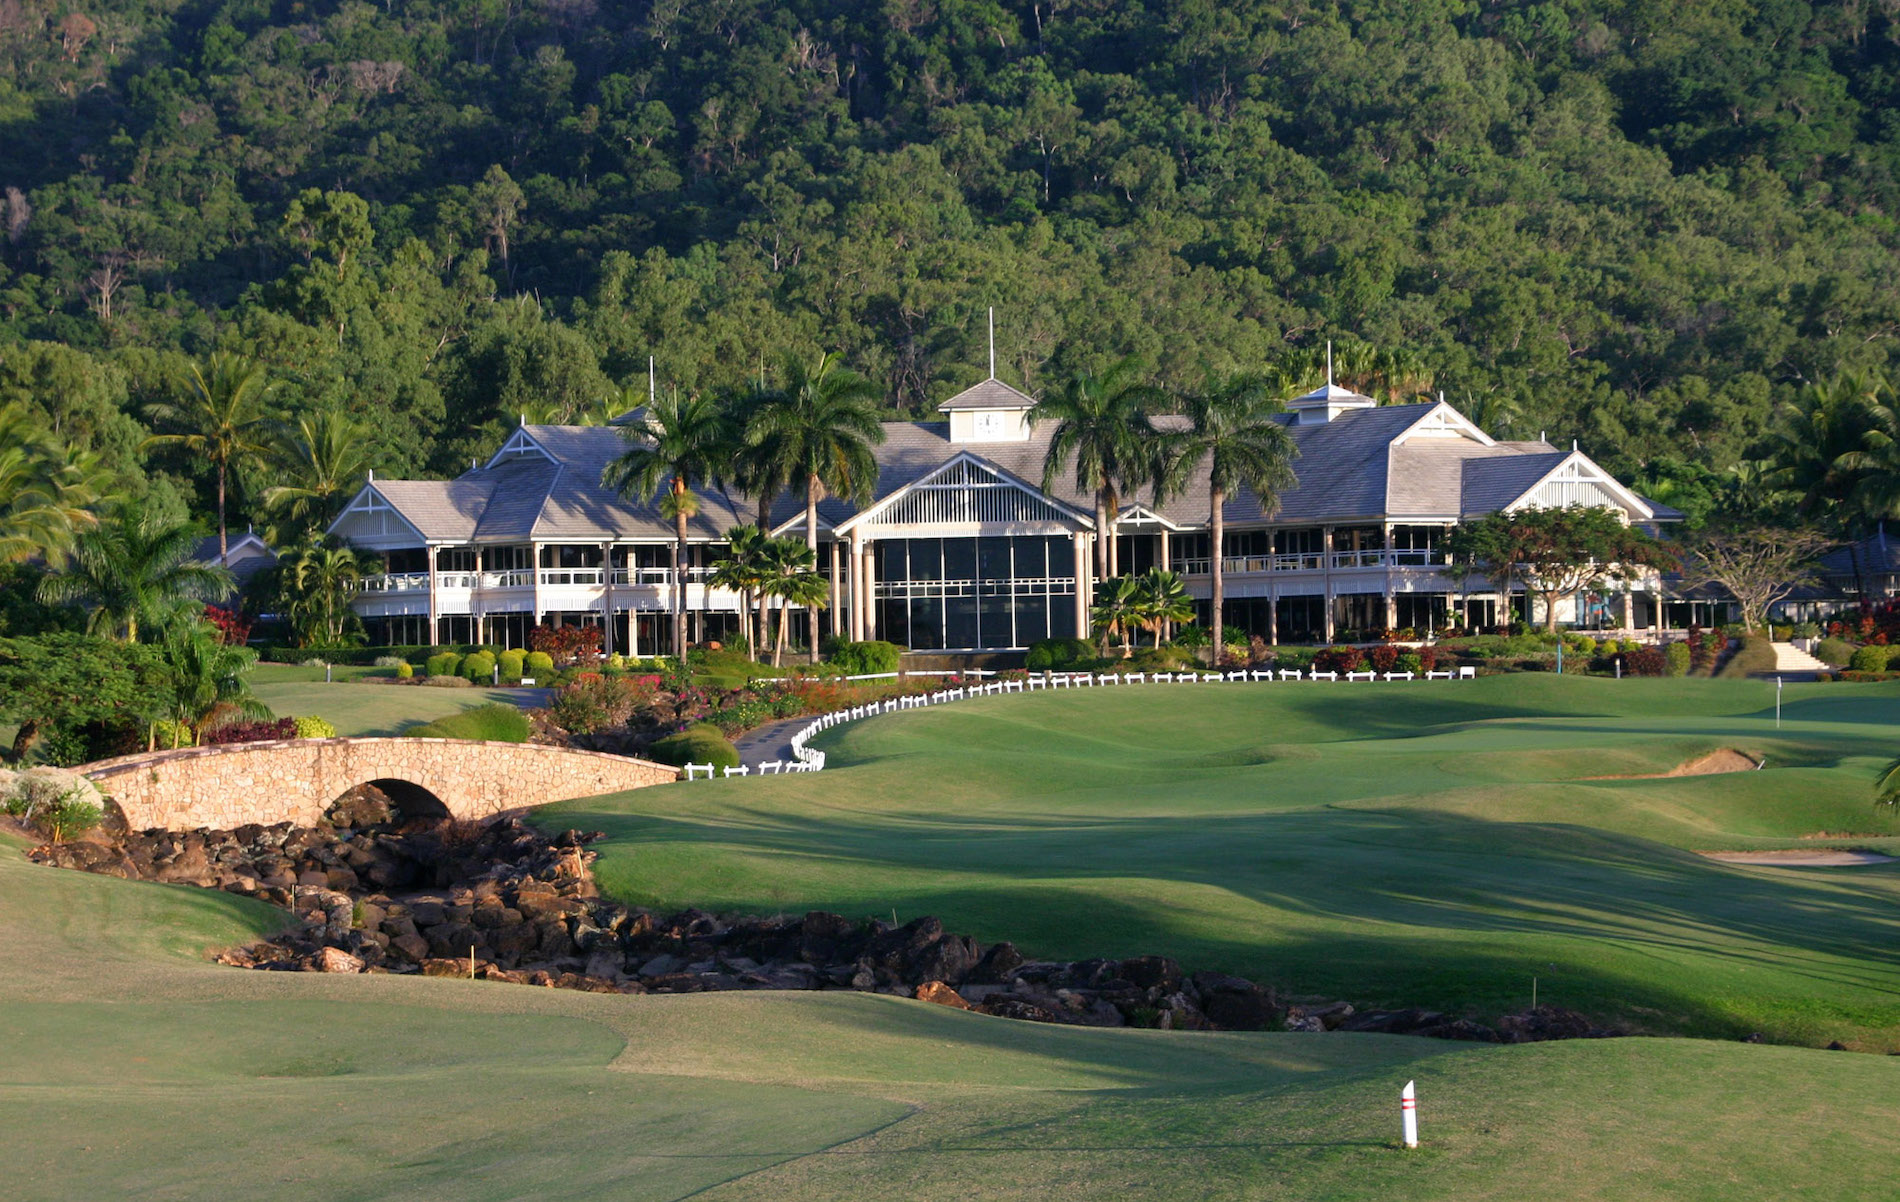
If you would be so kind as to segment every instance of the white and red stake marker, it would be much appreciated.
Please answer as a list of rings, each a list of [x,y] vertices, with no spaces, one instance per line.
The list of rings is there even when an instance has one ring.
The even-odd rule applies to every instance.
[[[1402,1089],[1401,1102],[1403,1146],[1408,1149],[1418,1147],[1418,1137],[1415,1083],[1409,1080]]]

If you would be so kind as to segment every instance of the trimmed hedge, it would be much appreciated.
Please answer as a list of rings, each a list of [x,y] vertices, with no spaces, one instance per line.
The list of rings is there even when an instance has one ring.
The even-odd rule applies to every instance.
[[[1882,673],[1887,671],[1895,648],[1871,644],[1859,647],[1852,655],[1847,666],[1853,671],[1863,673]]]
[[[495,656],[486,651],[479,651],[463,659],[460,668],[460,673],[464,678],[476,683],[489,683],[495,674],[497,663]]]
[[[839,669],[846,675],[866,675],[898,671],[902,649],[895,644],[880,640],[863,641],[838,643],[832,650],[829,658],[832,666]]]
[[[373,666],[376,659],[391,657],[401,658],[413,664],[421,664],[433,655],[449,651],[465,654],[475,649],[474,645],[397,645],[350,647],[293,647],[281,645],[270,645],[260,649],[260,658],[265,662],[298,664],[310,658],[319,658],[336,665]]]
[[[431,678],[458,675],[460,666],[464,657],[459,652],[447,651],[428,656],[425,666],[427,673]]]
[[[711,764],[717,769],[740,766],[740,757],[732,742],[715,726],[701,723],[655,742],[649,750],[649,756],[656,761],[681,767],[689,763],[700,764]]]
[[[1822,640],[1813,651],[1815,657],[1834,667],[1843,667],[1850,663],[1855,650],[1854,645],[1843,639],[1831,637]]]
[[[474,708],[402,731],[405,737],[447,738],[520,743],[529,741],[532,726],[525,714],[514,706],[496,703]]]
[[[547,677],[553,675],[554,665],[552,657],[544,652],[534,651],[528,653],[524,659],[524,676],[534,676],[538,682],[544,683]]]
[[[1086,640],[1069,638],[1043,640],[1032,644],[1025,656],[1025,668],[1030,671],[1064,670],[1082,661],[1094,661],[1097,657],[1096,647]]]
[[[1664,647],[1665,675],[1672,677],[1683,677],[1688,675],[1692,665],[1692,650],[1687,642],[1673,642]]]

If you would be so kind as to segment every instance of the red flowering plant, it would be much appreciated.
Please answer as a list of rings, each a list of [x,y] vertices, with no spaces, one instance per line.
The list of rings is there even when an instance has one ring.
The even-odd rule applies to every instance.
[[[529,632],[530,649],[548,654],[557,666],[565,667],[580,664],[596,664],[602,659],[602,632],[599,626],[543,626],[536,627]]]
[[[243,646],[248,643],[252,622],[237,611],[214,605],[206,604],[203,613],[204,619],[217,630],[220,643],[232,646]]]

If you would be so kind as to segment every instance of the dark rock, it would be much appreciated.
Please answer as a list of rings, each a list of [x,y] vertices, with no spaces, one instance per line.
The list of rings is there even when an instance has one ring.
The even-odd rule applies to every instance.
[[[1026,961],[1010,942],[999,942],[988,949],[968,975],[971,982],[998,984],[1006,983],[1012,973]]]
[[[1449,1017],[1439,1012],[1415,1008],[1397,1011],[1379,1011],[1356,1014],[1340,1023],[1338,1030],[1349,1032],[1395,1034],[1412,1034],[1426,1028],[1444,1025],[1452,1021]]]
[[[1505,1016],[1498,1021],[1498,1032],[1505,1043],[1520,1043],[1579,1038],[1598,1037],[1611,1032],[1600,1032],[1587,1017],[1577,1012],[1556,1006],[1540,1006],[1523,1013]]]

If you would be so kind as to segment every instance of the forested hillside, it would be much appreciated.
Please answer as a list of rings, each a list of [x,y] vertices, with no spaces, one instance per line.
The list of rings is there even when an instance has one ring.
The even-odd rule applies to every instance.
[[[1813,380],[1889,365],[1900,320],[1893,214],[1900,206],[1900,0],[1561,0],[1554,2],[1163,0],[385,0],[383,4],[251,0],[0,0],[0,404],[22,400],[66,439],[168,492],[210,487],[203,464],[178,451],[147,464],[135,449],[186,357],[237,348],[269,366],[273,404],[289,415],[332,406],[374,421],[370,465],[385,473],[449,472],[515,419],[614,411],[621,386],[643,393],[649,352],[663,385],[708,392],[742,384],[786,347],[831,347],[886,387],[892,412],[916,412],[985,371],[983,308],[998,306],[999,375],[1034,390],[1055,373],[1135,353],[1169,386],[1346,344],[1384,395],[1439,389],[1496,429],[1580,440],[1612,466],[1650,480],[1722,471],[1754,454],[1773,405]]]

